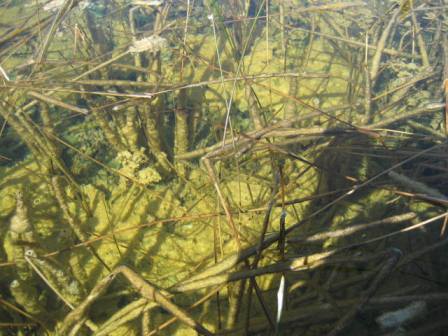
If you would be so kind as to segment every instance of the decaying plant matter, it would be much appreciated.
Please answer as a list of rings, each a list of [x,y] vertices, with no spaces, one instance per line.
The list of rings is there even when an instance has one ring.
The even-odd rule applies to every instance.
[[[0,335],[366,335],[443,335],[446,328],[448,270],[446,266],[448,185],[447,129],[448,121],[448,0],[390,0],[386,1],[320,2],[304,0],[181,0],[149,1],[7,0],[0,5]]]

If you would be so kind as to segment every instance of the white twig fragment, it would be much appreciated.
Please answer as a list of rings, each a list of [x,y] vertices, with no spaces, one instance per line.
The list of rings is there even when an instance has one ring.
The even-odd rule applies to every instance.
[[[10,81],[10,79],[6,72],[3,68],[3,67],[0,66],[0,71],[4,78],[8,81]]]
[[[155,0],[151,1],[145,0],[133,0],[132,3],[132,5],[139,6],[145,6],[158,7],[162,5],[163,3],[163,1],[159,1]]]
[[[42,8],[44,11],[48,11],[53,12],[58,11],[63,4],[64,4],[65,0],[52,0],[44,5]],[[78,5],[82,10],[86,8],[90,5],[90,2],[87,0],[83,0],[85,1],[80,1]]]
[[[278,329],[282,314],[284,305],[285,285],[285,279],[284,275],[282,275],[280,281],[279,288],[277,294],[277,316],[276,323],[277,325],[276,327],[278,331]]]

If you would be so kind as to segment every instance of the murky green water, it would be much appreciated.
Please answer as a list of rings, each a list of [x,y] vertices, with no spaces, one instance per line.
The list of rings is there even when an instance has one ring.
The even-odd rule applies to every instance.
[[[208,334],[247,335],[443,335],[447,324],[446,209],[447,202],[446,109],[448,65],[448,3],[443,0],[362,1],[354,2],[283,0],[172,1],[4,0],[0,7],[0,335],[185,335]]]

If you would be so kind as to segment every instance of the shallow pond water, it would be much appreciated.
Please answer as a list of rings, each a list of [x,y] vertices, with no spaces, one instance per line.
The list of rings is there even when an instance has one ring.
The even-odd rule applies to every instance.
[[[448,4],[445,0],[357,1],[352,2],[291,0],[162,1],[136,0],[4,0],[0,6],[0,335],[405,335],[444,335],[448,303],[446,262],[448,186],[447,182]]]

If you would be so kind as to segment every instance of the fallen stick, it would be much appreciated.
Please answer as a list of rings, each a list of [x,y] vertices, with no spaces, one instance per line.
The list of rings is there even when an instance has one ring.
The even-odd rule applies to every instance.
[[[392,271],[402,255],[401,251],[397,249],[392,249],[389,257],[380,271],[369,287],[364,293],[361,297],[358,303],[352,308],[337,322],[335,326],[326,336],[335,336],[341,333],[353,320],[356,316],[368,302],[372,296],[376,293],[380,285],[385,279]]]
[[[446,212],[441,214],[394,232],[389,233],[360,242],[335,249],[301,257],[294,261],[295,265],[295,269],[302,261],[303,265],[308,265],[313,263],[322,262],[325,258],[342,251],[379,241],[402,233],[417,229],[439,220],[447,216],[448,212]],[[175,288],[188,288],[185,286],[193,286],[191,284],[200,280],[207,281],[207,278],[214,276],[223,277],[227,277],[228,275],[219,274],[233,267],[243,260],[255,254],[257,250],[257,246],[252,246],[252,247],[230,256],[218,264],[212,266],[198,275],[192,277],[187,281],[178,284]],[[280,238],[279,234],[277,233],[264,240],[263,249],[269,246]],[[290,232],[303,222],[299,222],[286,230],[286,234]]]
[[[167,311],[184,323],[195,330],[200,334],[208,336],[214,335],[209,330],[204,327],[198,322],[194,320],[191,316],[182,309],[173,303],[160,291],[146,281],[138,274],[126,266],[119,266],[106,277],[97,283],[85,300],[77,307],[72,312],[67,315],[62,324],[60,334],[64,335],[68,333],[68,331],[77,326],[78,322],[83,320],[89,308],[108,287],[118,274],[122,274],[131,284],[134,288],[141,296],[149,301],[155,302]]]
[[[251,278],[268,274],[272,274],[290,271],[294,272],[296,274],[300,271],[307,272],[318,267],[335,265],[347,263],[365,263],[384,255],[384,252],[375,255],[364,257],[354,257],[350,258],[344,257],[339,257],[327,258],[338,251],[337,250],[313,254],[289,259],[285,261],[261,267],[234,272],[221,274],[193,281],[184,282],[169,289],[172,291],[179,292],[184,292],[203,289],[204,288],[216,286],[240,280]]]
[[[417,214],[413,212],[409,212],[399,215],[393,216],[372,222],[364,224],[353,225],[349,227],[332,231],[317,232],[306,237],[293,237],[287,240],[289,241],[287,242],[294,243],[298,242],[303,243],[313,243],[322,241],[327,239],[334,238],[339,238],[354,234],[359,231],[368,229],[383,225],[390,224],[396,224],[411,220],[417,217]]]
[[[406,187],[419,193],[441,200],[448,201],[447,197],[437,190],[429,187],[425,184],[421,182],[413,180],[406,176],[402,174],[397,173],[391,170],[388,174],[389,177]]]
[[[314,324],[320,324],[333,321],[338,318],[338,311],[333,304],[325,303],[326,304],[308,305],[305,307],[287,311],[282,321],[281,325],[293,324],[297,326],[308,326]],[[380,310],[385,308],[390,309],[391,306],[399,306],[416,301],[437,302],[448,302],[448,294],[443,292],[437,292],[423,295],[384,296],[371,298],[362,310],[367,312]],[[257,334],[269,328],[268,324],[258,317],[251,319],[251,324],[250,333]],[[238,326],[237,328],[220,331],[215,335],[236,335],[243,330],[244,326]],[[341,309],[352,307],[358,301],[352,299],[338,302],[338,308]]]

